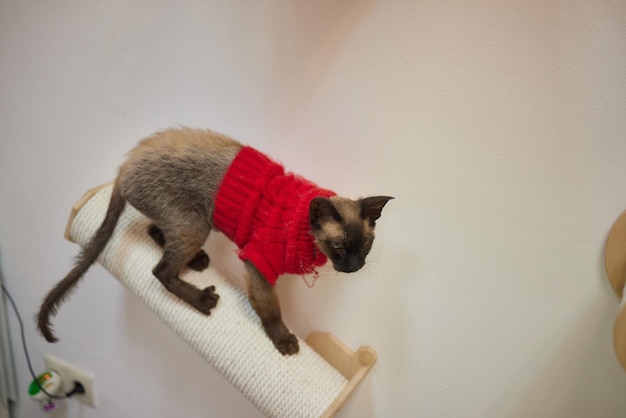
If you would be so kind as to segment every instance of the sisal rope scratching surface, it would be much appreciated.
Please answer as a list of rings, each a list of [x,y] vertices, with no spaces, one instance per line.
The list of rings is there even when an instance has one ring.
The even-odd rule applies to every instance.
[[[347,379],[300,339],[300,351],[297,355],[285,357],[278,352],[265,334],[258,318],[248,302],[247,296],[211,267],[202,272],[189,271],[181,277],[201,288],[214,284],[221,299],[208,317],[203,315],[167,291],[152,274],[152,270],[160,259],[162,251],[147,234],[149,220],[128,204],[114,233],[98,260],[106,269],[143,302],[258,408],[267,417],[297,418],[306,417],[316,418],[322,416],[348,383]],[[73,241],[84,246],[102,222],[112,190],[110,186],[99,191],[81,207],[71,225],[70,234]]]

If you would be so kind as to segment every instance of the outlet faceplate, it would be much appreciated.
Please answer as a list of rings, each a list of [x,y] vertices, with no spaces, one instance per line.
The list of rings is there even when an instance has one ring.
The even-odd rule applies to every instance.
[[[63,383],[63,392],[66,393],[70,392],[74,387],[74,382],[77,381],[81,383],[85,390],[85,394],[75,394],[71,397],[96,408],[95,395],[93,385],[94,376],[92,374],[88,373],[50,355],[45,355],[44,358],[47,369],[53,369],[61,376]]]

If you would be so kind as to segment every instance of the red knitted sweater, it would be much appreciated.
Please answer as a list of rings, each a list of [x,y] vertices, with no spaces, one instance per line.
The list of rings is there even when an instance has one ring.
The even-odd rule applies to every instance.
[[[280,274],[305,274],[312,273],[316,267],[324,264],[327,260],[325,255],[317,249],[310,231],[309,216],[309,206],[312,199],[319,196],[330,197],[336,195],[332,191],[320,188],[311,182],[292,173],[285,173],[284,168],[261,153],[250,147],[243,147],[231,164],[216,195],[213,219],[214,226],[238,245],[240,259],[251,262],[272,286]]]

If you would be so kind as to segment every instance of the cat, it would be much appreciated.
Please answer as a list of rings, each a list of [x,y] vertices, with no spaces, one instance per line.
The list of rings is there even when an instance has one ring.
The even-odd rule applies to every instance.
[[[139,142],[130,152],[125,162],[120,166],[104,221],[86,246],[81,251],[72,270],[46,295],[36,319],[38,329],[48,342],[58,341],[51,329],[51,319],[107,244],[127,202],[149,218],[152,222],[147,232],[165,252],[153,271],[154,276],[172,293],[202,313],[209,315],[219,298],[213,285],[202,290],[180,279],[179,275],[186,268],[201,270],[209,265],[209,257],[201,248],[212,228],[220,230],[239,246],[239,257],[245,262],[248,297],[268,336],[280,353],[291,356],[299,351],[298,340],[283,323],[279,304],[273,285],[280,274],[309,274],[329,260],[338,272],[354,272],[362,267],[373,243],[375,225],[384,206],[393,197],[377,196],[353,200],[337,196],[332,191],[320,188],[302,177],[284,171],[283,167],[258,151],[224,135],[208,130],[178,128],[159,132]]]

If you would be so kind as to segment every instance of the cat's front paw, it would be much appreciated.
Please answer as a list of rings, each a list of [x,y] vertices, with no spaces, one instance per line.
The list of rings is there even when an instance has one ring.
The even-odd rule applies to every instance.
[[[299,352],[299,344],[296,336],[292,334],[285,335],[285,337],[273,342],[280,353],[284,355],[291,355],[295,354]]]
[[[194,304],[194,307],[204,314],[209,315],[211,310],[215,307],[219,299],[219,295],[215,293],[215,286],[209,286],[201,291],[200,297],[198,299],[197,303]]]

